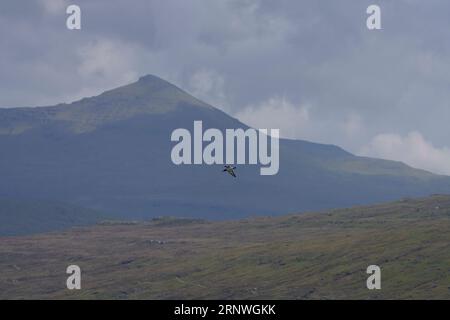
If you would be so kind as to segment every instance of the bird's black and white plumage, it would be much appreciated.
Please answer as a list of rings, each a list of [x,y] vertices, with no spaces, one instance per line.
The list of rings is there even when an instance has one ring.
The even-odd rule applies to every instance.
[[[231,165],[225,165],[224,167],[226,168],[222,171],[225,172],[225,171],[227,172],[234,177],[236,177],[236,175],[234,171],[235,168],[236,170],[236,167],[232,167]]]

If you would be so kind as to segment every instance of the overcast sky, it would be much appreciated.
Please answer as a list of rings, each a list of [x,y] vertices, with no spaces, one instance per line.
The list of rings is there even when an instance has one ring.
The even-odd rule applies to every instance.
[[[387,1],[343,0],[280,0],[274,1],[242,0],[238,1],[192,0],[107,0],[37,0],[23,1],[1,0],[0,8],[0,107],[52,105],[61,102],[68,102],[134,81],[143,74],[154,74],[172,82],[196,96],[253,126],[261,128],[280,128],[282,136],[336,144],[354,153],[403,161],[413,166],[450,175],[450,0],[391,0]],[[66,29],[66,7],[70,4],[80,5],[82,13],[82,30]],[[382,30],[367,30],[366,25],[366,9],[371,3],[381,6]]]

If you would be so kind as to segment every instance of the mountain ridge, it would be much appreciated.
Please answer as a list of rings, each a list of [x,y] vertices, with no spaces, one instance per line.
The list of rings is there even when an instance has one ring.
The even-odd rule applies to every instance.
[[[40,115],[36,120],[47,121],[74,121],[80,125],[74,127],[74,133],[81,133],[95,129],[95,125],[103,119],[90,119],[85,120],[77,118],[77,114],[72,112],[84,112],[94,108],[98,102],[104,109],[106,116],[106,123],[117,121],[125,120],[134,116],[148,114],[144,108],[150,106],[145,104],[143,109],[141,101],[137,108],[127,100],[124,104],[119,103],[119,108],[124,108],[124,113],[112,113],[113,107],[107,103],[113,100],[118,100],[125,95],[130,94],[130,91],[139,94],[137,97],[142,100],[153,94],[162,95],[167,94],[166,90],[170,91],[169,95],[177,95],[181,94],[184,99],[176,100],[175,104],[167,100],[161,102],[163,108],[159,109],[151,108],[147,111],[152,111],[155,113],[160,113],[176,111],[182,101],[194,106],[209,108],[221,112],[228,117],[232,118],[238,122],[244,127],[249,128],[237,119],[210,105],[194,97],[190,94],[182,89],[157,76],[149,74],[140,77],[136,82],[105,91],[95,96],[83,98],[68,104],[63,103],[52,106],[5,108],[0,108],[0,134],[18,134],[33,128],[32,126],[22,125],[15,130],[13,129],[8,132],[2,127],[2,119],[6,121],[8,113],[17,111]],[[332,144],[317,143],[299,139],[294,139],[282,138],[282,140],[289,141],[299,141],[334,148],[352,155],[352,153],[336,145]],[[424,173],[434,174],[425,170],[413,168]],[[407,165],[402,162],[396,161],[392,161],[402,165]],[[363,157],[358,157],[372,160],[377,158]],[[108,119],[108,115],[113,116]],[[160,90],[165,91],[162,94]]]
[[[171,132],[178,128],[192,129],[194,120],[203,120],[203,128],[233,129],[249,127],[233,117],[197,99],[180,89],[155,76],[144,76],[139,81],[106,92],[98,96],[79,100],[69,106],[59,105],[51,107],[8,109],[0,109],[0,148],[3,152],[0,157],[0,198],[28,198],[58,201],[115,215],[125,219],[138,219],[164,215],[196,218],[231,219],[254,215],[271,215],[370,204],[407,197],[424,196],[435,193],[450,193],[450,177],[435,175],[425,171],[412,168],[402,163],[356,156],[335,145],[326,145],[300,140],[280,139],[280,170],[276,176],[260,176],[258,165],[237,166],[237,179],[231,180],[221,173],[222,165],[174,165],[169,157],[174,143],[170,141]]]
[[[79,133],[95,129],[97,125],[124,120],[138,115],[171,112],[183,105],[188,105],[205,108],[213,108],[213,107],[197,99],[178,87],[158,77],[151,75],[141,76],[136,82],[106,91],[94,96],[83,98],[68,104],[63,103],[52,106],[5,108],[0,108],[0,134],[20,134],[34,127],[28,124],[33,121],[39,121],[42,125],[49,121],[66,121],[75,123],[74,132]],[[8,120],[16,124],[15,128],[10,125],[9,130],[5,129]]]

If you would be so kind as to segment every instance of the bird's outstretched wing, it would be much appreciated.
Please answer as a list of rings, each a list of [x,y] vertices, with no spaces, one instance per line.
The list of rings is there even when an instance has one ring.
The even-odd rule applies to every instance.
[[[224,168],[226,168],[221,171],[225,172],[225,171],[227,172],[234,177],[236,177],[236,174],[234,173],[234,169],[236,169],[236,167],[232,167],[231,165],[224,165]]]

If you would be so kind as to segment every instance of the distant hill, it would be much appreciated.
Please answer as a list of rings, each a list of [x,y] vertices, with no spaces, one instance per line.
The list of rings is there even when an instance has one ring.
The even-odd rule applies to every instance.
[[[435,196],[421,199],[408,199],[380,205],[268,218],[263,217],[234,221],[213,222],[164,218],[145,223],[114,223],[74,229],[67,232],[35,236],[0,239],[0,299],[254,299],[450,299],[449,267],[450,263],[450,196]],[[76,264],[82,269],[82,290],[69,291],[65,287],[67,265]],[[368,290],[366,268],[373,264],[381,267],[381,290]]]
[[[37,233],[60,230],[71,227],[93,224],[106,218],[106,216],[94,210],[57,202],[52,202],[37,200],[33,201],[20,199],[0,199],[0,236],[13,236]]]
[[[222,166],[175,166],[170,159],[170,151],[174,144],[170,139],[171,131],[177,128],[192,128],[194,120],[203,120],[204,128],[248,128],[244,124],[215,108],[198,100],[175,86],[157,77],[148,75],[131,84],[77,102],[49,107],[0,109],[0,198],[43,199],[62,202],[118,215],[125,219],[146,218],[163,215],[215,219],[223,219],[340,207],[389,201],[407,196],[420,196],[435,193],[450,193],[450,178],[411,168],[402,163],[355,156],[336,146],[312,143],[306,141],[281,139],[280,144],[280,172],[274,176],[259,176],[259,166],[238,166],[236,179],[222,173]]]

